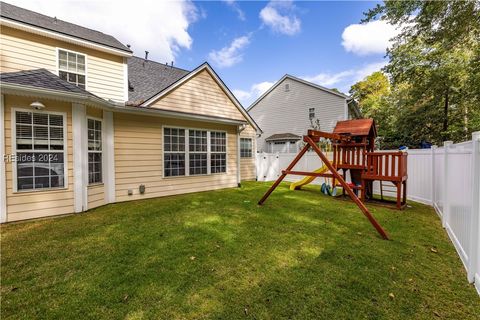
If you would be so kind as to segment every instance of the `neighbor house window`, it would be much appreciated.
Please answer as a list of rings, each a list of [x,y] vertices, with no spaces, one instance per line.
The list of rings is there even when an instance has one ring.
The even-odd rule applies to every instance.
[[[315,117],[315,108],[309,108],[309,119],[314,119]]]
[[[64,50],[60,49],[58,51],[58,63],[59,77],[64,80],[77,86],[85,89],[86,85],[86,59],[85,55]]]
[[[101,183],[103,182],[102,173],[102,121],[88,118],[87,120],[88,124],[88,174],[89,184]]]
[[[210,142],[211,146],[211,173],[219,173],[226,172],[226,132],[211,132],[211,138]]]
[[[189,130],[189,171],[190,175],[207,174],[208,172],[208,162],[207,155],[208,151],[207,138],[207,131],[197,130]]]
[[[18,190],[34,190],[65,187],[65,157],[66,143],[64,134],[65,122],[64,115],[42,112],[15,111],[15,131],[16,139],[15,143],[16,153],[16,181]]]
[[[240,138],[240,157],[243,158],[251,158],[252,156],[252,139],[250,138]]]
[[[285,92],[289,92],[290,90],[290,86],[287,82],[284,87],[285,88]]]
[[[184,176],[186,171],[185,170],[185,129],[169,128],[164,128],[164,174],[166,177],[175,176]]]

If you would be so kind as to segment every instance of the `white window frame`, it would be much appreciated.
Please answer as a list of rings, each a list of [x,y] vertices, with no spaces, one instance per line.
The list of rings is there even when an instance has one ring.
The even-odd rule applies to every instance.
[[[240,137],[240,158],[244,159],[248,159],[253,158],[254,153],[253,150],[253,139],[248,137]],[[251,146],[250,151],[251,155],[249,156],[242,156],[242,139],[249,140],[250,140],[250,144]]]
[[[65,112],[48,111],[42,110],[35,110],[15,107],[11,109],[11,143],[12,153],[15,158],[17,154],[16,131],[16,111],[24,112],[37,113],[59,115],[63,116],[63,142],[64,148],[63,152],[64,164],[64,186],[60,187],[46,188],[36,189],[18,190],[17,171],[17,161],[11,161],[12,170],[12,174],[13,192],[16,193],[42,192],[46,192],[58,190],[65,190],[69,188],[68,179],[68,148],[67,129],[68,125],[67,120],[67,113]]]
[[[227,149],[228,143],[228,134],[226,131],[220,130],[209,130],[208,133],[209,148],[208,150],[209,158],[208,169],[210,174],[214,175],[223,174],[227,174],[228,172],[228,147]],[[225,133],[225,172],[219,172],[211,173],[211,157],[212,153],[215,154],[223,154],[223,152],[212,152],[211,149],[211,132],[214,132]]]
[[[163,125],[162,128],[162,178],[167,179],[172,179],[188,177],[192,177],[214,175],[224,175],[228,174],[228,151],[228,143],[229,135],[226,130],[221,130],[202,128],[188,127],[184,127],[172,125]],[[164,141],[165,143],[164,132],[164,128],[177,129],[181,129],[185,130],[185,175],[173,176],[165,176],[165,152],[165,148]],[[190,167],[189,144],[189,130],[207,131],[207,174],[198,174],[190,175]],[[226,142],[225,150],[226,158],[226,168],[225,172],[211,173],[211,132],[225,132]]]
[[[87,182],[88,186],[104,185],[104,168],[105,170],[104,161],[104,124],[103,119],[91,116],[87,116],[86,129],[87,138],[86,136],[87,145],[86,152],[87,150]],[[101,124],[101,151],[89,150],[88,149],[88,120],[90,119],[95,121],[99,121]],[[89,181],[89,169],[88,154],[90,153],[99,153],[102,155],[101,158],[101,165],[102,169],[101,182],[97,182],[91,183]]]
[[[210,149],[210,131],[207,129],[185,129],[185,141],[185,146],[186,160],[188,156],[188,165],[187,167],[187,163],[185,167],[186,171],[188,167],[188,176],[196,176],[206,175],[210,174],[210,159],[211,157],[209,149]],[[207,144],[206,148],[207,147],[205,152],[197,151],[190,151],[190,140],[189,142],[190,134],[190,130],[195,131],[204,131],[208,134],[206,136]],[[207,168],[206,166],[207,171],[206,173],[198,174],[190,174],[190,154],[206,154],[207,156]]]
[[[316,109],[315,107],[310,107],[309,110],[309,120],[311,120],[315,119]],[[312,114],[311,110],[313,109],[313,117],[311,116]]]
[[[60,51],[64,51],[68,53],[68,52],[79,55],[83,55],[85,58],[85,70],[84,74],[78,73],[76,74],[80,74],[85,76],[85,89],[83,89],[88,91],[88,64],[87,59],[88,61],[88,55],[84,53],[66,49],[60,47],[56,47],[56,74],[59,78],[60,77],[59,73],[60,71],[69,72],[68,70],[60,70],[59,57],[60,57],[59,52]]]

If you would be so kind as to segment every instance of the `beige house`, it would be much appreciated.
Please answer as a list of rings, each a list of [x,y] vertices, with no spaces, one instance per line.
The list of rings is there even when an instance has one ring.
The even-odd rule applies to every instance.
[[[0,77],[1,85],[0,122],[0,152],[3,156],[0,173],[0,220],[4,222],[80,212],[110,203],[216,189],[237,187],[243,179],[255,179],[255,137],[261,131],[212,68],[206,62],[191,72],[133,56],[130,49],[111,36],[1,2]]]

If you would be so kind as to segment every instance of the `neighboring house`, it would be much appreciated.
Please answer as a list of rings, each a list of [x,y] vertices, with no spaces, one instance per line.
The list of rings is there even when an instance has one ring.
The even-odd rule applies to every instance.
[[[244,179],[255,179],[255,164],[252,152],[255,148],[255,136],[261,132],[259,128],[210,66],[206,62],[190,72],[133,56],[132,51],[112,36],[1,2],[0,90],[0,152],[4,157],[0,169],[0,222],[12,221],[85,211],[109,203],[224,188],[235,187]]]
[[[263,133],[257,140],[257,152],[297,152],[302,140],[308,129],[312,129],[312,124],[322,131],[331,132],[337,121],[360,117],[360,113],[353,100],[348,96],[287,74],[283,77],[253,103],[247,110],[251,116],[262,129]],[[316,126],[318,120],[320,128]]]

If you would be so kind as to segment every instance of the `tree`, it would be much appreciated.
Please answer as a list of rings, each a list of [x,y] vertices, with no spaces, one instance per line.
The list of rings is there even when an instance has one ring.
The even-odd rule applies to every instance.
[[[395,123],[396,121],[394,109],[395,107],[391,100],[391,94],[390,83],[387,77],[383,72],[377,71],[368,76],[364,79],[358,82],[351,87],[350,92],[351,96],[357,101],[363,116],[367,118],[372,118],[375,120],[378,130],[378,134],[381,142],[380,147],[383,148],[397,148],[398,146],[396,140]]]
[[[397,127],[396,137],[415,147],[421,140],[428,140],[435,143],[450,139],[457,141],[467,139],[472,131],[480,130],[480,106],[477,102],[480,96],[480,6],[477,1],[429,1],[411,0],[409,1],[387,1],[366,13],[366,21],[380,18],[400,27],[402,32],[394,39],[394,45],[386,52],[390,62],[384,69],[391,81],[390,101],[395,104],[397,111]]]

